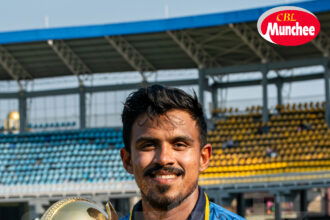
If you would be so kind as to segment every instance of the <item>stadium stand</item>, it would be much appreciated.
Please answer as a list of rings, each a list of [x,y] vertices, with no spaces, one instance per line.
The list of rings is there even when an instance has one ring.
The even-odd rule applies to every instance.
[[[214,129],[208,132],[209,142],[213,143],[214,151],[210,166],[205,172],[200,175],[200,184],[206,187],[220,184],[224,187],[231,185],[276,183],[329,179],[330,161],[330,130],[327,126],[324,119],[324,103],[306,103],[302,104],[290,104],[278,106],[271,112],[269,122],[262,123],[261,106],[252,106],[247,108],[245,112],[241,112],[237,109],[229,108],[217,109],[213,111],[215,120]],[[124,182],[132,182],[134,177],[126,172],[121,163],[119,149],[123,147],[121,128],[92,128],[81,130],[62,130],[24,133],[20,134],[0,134],[0,183],[6,193],[11,194],[21,188],[26,190],[29,186],[38,187],[36,191],[51,191],[47,186],[58,188],[55,192],[64,191],[73,192],[79,185],[81,190],[86,187],[95,188],[95,183],[102,183],[104,189],[115,182],[122,186]]]
[[[56,122],[46,123],[34,124],[30,123],[27,128],[33,130],[31,131],[41,130],[39,131],[46,130],[57,130],[68,129],[72,129],[76,127],[76,123],[75,121],[69,122],[70,121],[66,122]]]
[[[217,109],[213,112],[218,118],[215,124],[215,129],[208,132],[209,142],[213,144],[214,154],[209,168],[200,176],[203,184],[215,183],[206,179],[227,178],[233,178],[273,175],[287,173],[326,171],[330,170],[330,132],[324,120],[324,103],[306,103],[304,104],[291,104],[276,107],[276,111],[271,114],[270,121],[266,123],[261,122],[260,106],[247,107],[245,115],[232,108]],[[121,129],[107,128],[92,128],[94,129],[38,132],[19,134],[0,134],[0,168],[1,172],[0,183],[5,185],[28,184],[48,184],[68,182],[97,182],[133,180],[131,175],[126,173],[121,164],[119,149],[123,147]],[[108,159],[104,161],[99,159],[104,157]],[[244,178],[245,183],[250,179]],[[237,178],[231,181],[238,182]]]
[[[232,108],[222,109],[216,109],[213,113],[218,116],[214,130],[209,131],[209,141],[214,145],[214,153],[211,165],[201,176],[201,178],[224,178],[262,176],[290,173],[313,172],[326,171],[330,170],[330,131],[324,119],[324,103],[306,103],[302,104],[290,104],[283,106],[276,106],[276,110],[271,114],[269,122],[263,123],[261,119],[260,106],[254,106],[247,108],[245,114],[238,113],[237,111],[233,112]],[[256,179],[243,178],[242,182],[255,181],[259,181]],[[291,176],[282,176],[276,180],[284,181],[286,177],[290,180]],[[205,180],[203,184],[210,184],[215,182]],[[237,183],[238,179],[232,179],[232,181]],[[258,180],[265,181],[264,177]]]
[[[123,147],[121,139],[121,130],[104,128],[100,129],[96,129],[77,130],[16,134],[2,134],[0,137],[0,184],[7,185],[52,184],[74,182],[94,182],[121,181],[132,180],[132,177],[126,172],[121,164],[119,149]],[[99,158],[107,158],[105,161]]]

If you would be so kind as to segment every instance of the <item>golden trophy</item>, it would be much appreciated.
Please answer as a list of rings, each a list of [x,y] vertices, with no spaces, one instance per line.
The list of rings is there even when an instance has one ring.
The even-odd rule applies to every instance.
[[[93,201],[84,198],[76,197],[70,197],[72,198],[67,198],[59,201],[53,204],[44,214],[40,220],[118,220],[118,216],[110,202],[106,203],[106,212],[101,208]]]

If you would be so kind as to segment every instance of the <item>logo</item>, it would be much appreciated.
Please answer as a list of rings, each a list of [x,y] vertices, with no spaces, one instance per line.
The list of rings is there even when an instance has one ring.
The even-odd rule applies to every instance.
[[[267,11],[260,16],[257,23],[258,31],[261,36],[268,41],[272,43],[284,46],[296,46],[300,45],[305,44],[314,39],[318,34],[320,30],[320,23],[316,16],[312,13],[303,8],[287,6],[273,8]]]

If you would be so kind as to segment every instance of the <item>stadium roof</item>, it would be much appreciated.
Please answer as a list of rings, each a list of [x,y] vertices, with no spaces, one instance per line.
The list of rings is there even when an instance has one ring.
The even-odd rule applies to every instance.
[[[0,80],[26,79],[95,73],[112,72],[138,71],[142,72],[172,69],[223,67],[250,64],[259,64],[263,61],[288,61],[323,57],[325,47],[320,47],[321,42],[315,44],[309,43],[305,45],[296,47],[287,47],[277,46],[267,42],[258,35],[256,22],[260,15],[273,6],[237,11],[202,15],[167,19],[99,25],[58,28],[52,28],[5,32],[0,32]],[[291,4],[292,5],[304,8],[316,14],[320,21],[322,36],[329,39],[330,33],[330,1],[324,0],[317,0]],[[330,40],[326,42],[330,44]]]

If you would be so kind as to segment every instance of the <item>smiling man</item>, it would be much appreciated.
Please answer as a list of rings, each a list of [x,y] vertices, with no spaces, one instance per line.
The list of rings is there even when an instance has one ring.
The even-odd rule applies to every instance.
[[[188,220],[228,219],[239,220],[243,218],[209,201],[208,197],[198,185],[198,175],[208,167],[212,151],[212,147],[206,140],[207,129],[202,107],[195,96],[193,97],[178,89],[167,88],[159,85],[154,85],[134,92],[127,98],[122,115],[123,129],[123,138],[125,146],[121,151],[121,155],[124,167],[129,173],[133,174],[140,190],[142,199],[134,207],[131,213],[122,219],[135,220],[139,219],[152,220],[164,219],[171,220]]]

